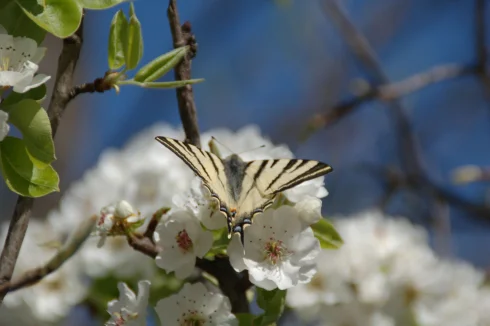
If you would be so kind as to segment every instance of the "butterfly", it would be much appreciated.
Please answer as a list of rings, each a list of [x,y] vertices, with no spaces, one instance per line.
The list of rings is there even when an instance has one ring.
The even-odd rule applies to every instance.
[[[324,175],[332,171],[332,167],[327,164],[318,161],[297,159],[279,159],[244,161],[235,153],[224,159],[191,144],[166,137],[159,136],[154,138],[170,150],[184,162],[202,181],[204,186],[210,193],[211,197],[217,201],[220,212],[226,217],[229,237],[234,233],[238,233],[242,241],[244,228],[252,223],[254,216],[261,213],[266,209],[271,206],[278,194],[304,182]]]

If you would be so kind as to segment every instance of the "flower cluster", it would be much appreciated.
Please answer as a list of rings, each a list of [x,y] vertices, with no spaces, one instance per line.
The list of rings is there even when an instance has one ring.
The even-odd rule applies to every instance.
[[[305,318],[319,318],[323,325],[381,326],[408,325],[431,326],[441,325],[450,326],[477,326],[490,325],[490,288],[483,286],[483,274],[466,263],[439,259],[429,247],[426,232],[403,219],[388,218],[377,212],[371,211],[349,218],[339,219],[335,224],[345,243],[339,250],[322,252],[318,260],[318,272],[309,284],[296,287],[288,291],[287,303],[296,310]]]
[[[216,325],[229,326],[238,325],[237,319],[231,312],[231,307],[228,298],[218,293],[214,293],[206,288],[202,283],[198,283],[192,284],[186,283],[179,293],[170,296],[160,300],[155,306],[155,310],[159,318],[162,325],[167,326],[192,325]],[[109,326],[142,326],[146,325],[146,314],[148,303],[150,282],[146,281],[140,281],[138,285],[138,292],[137,296],[125,283],[119,283],[118,287],[120,295],[118,300],[113,300],[108,303],[108,311],[111,316],[110,320],[104,325]]]
[[[33,88],[35,88],[46,82],[51,77],[41,74],[35,75],[39,67],[37,65],[45,55],[46,48],[38,47],[34,40],[26,37],[14,37],[8,34],[4,27],[0,25],[0,88],[13,87],[13,91],[19,93],[24,93]]]

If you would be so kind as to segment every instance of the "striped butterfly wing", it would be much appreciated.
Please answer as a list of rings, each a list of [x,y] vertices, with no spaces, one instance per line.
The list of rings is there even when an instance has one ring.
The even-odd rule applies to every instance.
[[[180,158],[186,165],[190,167],[195,174],[202,179],[204,186],[211,192],[211,196],[217,199],[220,205],[223,205],[227,207],[234,204],[234,200],[230,197],[227,185],[227,180],[222,160],[214,154],[203,150],[193,145],[167,137],[158,136],[155,139],[170,150]]]
[[[291,188],[304,182],[324,175],[332,171],[332,168],[328,165],[319,161],[295,159],[275,159],[273,160],[260,160],[248,162],[248,164],[245,172],[244,185],[239,201],[239,207],[244,211],[253,212],[253,210],[259,208],[263,210],[269,206],[273,202],[276,195],[281,192]],[[247,207],[248,206],[255,206],[255,208]]]

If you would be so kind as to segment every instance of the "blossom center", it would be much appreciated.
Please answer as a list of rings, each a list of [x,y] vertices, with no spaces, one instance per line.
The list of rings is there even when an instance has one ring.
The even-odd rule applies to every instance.
[[[181,321],[180,325],[183,326],[202,326],[206,324],[205,320],[202,316],[198,314],[198,312],[194,310],[190,310],[185,316],[183,320]]]
[[[181,231],[180,231],[176,237],[176,241],[178,245],[182,250],[186,252],[191,250],[193,246],[193,243],[191,239],[187,233],[185,229]]]
[[[276,264],[284,258],[284,257],[289,255],[290,253],[284,245],[282,241],[280,240],[276,240],[272,238],[270,238],[270,240],[265,244],[264,249],[266,257],[271,263],[275,265]]]

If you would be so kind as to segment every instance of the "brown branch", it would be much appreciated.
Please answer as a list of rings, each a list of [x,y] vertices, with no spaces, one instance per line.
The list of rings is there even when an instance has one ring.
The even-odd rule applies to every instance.
[[[418,194],[426,194],[435,200],[443,200],[487,219],[490,217],[490,207],[478,205],[459,197],[433,183],[427,176],[423,168],[422,162],[418,152],[415,139],[410,127],[410,123],[404,108],[398,100],[400,96],[405,95],[429,84],[435,82],[469,73],[475,73],[475,67],[466,67],[447,66],[443,69],[437,67],[432,69],[425,75],[414,76],[397,84],[391,84],[368,41],[343,12],[335,0],[323,0],[323,6],[324,10],[336,25],[346,41],[358,58],[372,74],[375,81],[374,90],[370,89],[365,92],[371,92],[362,102],[354,102],[357,106],[364,101],[376,98],[387,100],[391,109],[387,111],[392,115],[397,136],[399,155],[402,164],[404,175],[403,182],[393,183],[393,180],[387,184],[389,192],[394,192],[404,184],[417,191]],[[347,111],[344,107],[343,111],[352,112],[352,107]],[[388,193],[387,199],[392,195]]]
[[[170,0],[167,12],[174,48],[178,48],[189,44],[191,50],[184,58],[174,69],[175,80],[191,80],[191,58],[195,56],[197,48],[194,37],[191,32],[191,26],[188,21],[181,27],[176,0]],[[191,85],[187,85],[176,89],[180,117],[182,122],[186,137],[185,141],[200,147],[200,141],[199,130],[197,120],[196,108],[193,95],[193,90]]]
[[[237,313],[244,313],[249,312],[249,304],[246,295],[246,290],[252,286],[249,280],[247,271],[236,273],[229,261],[228,257],[215,257],[215,260],[197,259],[196,264],[197,267],[211,275],[217,279],[221,290],[230,300],[232,307],[232,312]],[[158,255],[159,249],[152,239],[146,236],[135,234],[131,234],[127,236],[129,245],[134,249],[150,257],[154,258]],[[148,228],[145,233],[146,235],[148,232]]]
[[[232,312],[249,312],[249,305],[245,294],[247,286],[244,285],[249,285],[248,274],[237,274],[231,266],[228,258],[217,258],[213,261],[210,261],[202,259],[197,261],[197,266],[214,276],[218,280],[220,288],[224,294],[228,296],[232,305]],[[174,69],[176,80],[184,80],[191,79],[191,59],[195,56],[197,48],[196,42],[191,30],[191,25],[188,21],[181,26],[177,7],[176,0],[169,0],[169,4],[167,12],[174,48],[189,45],[191,50],[188,54]],[[187,85],[176,89],[180,116],[186,136],[186,141],[200,147],[200,138],[195,104],[191,85]],[[148,249],[144,245],[143,249]],[[136,244],[140,244],[137,240]]]
[[[318,115],[312,119],[311,124],[312,129],[316,129],[334,124],[352,112],[361,105],[373,100],[386,101],[396,100],[422,89],[432,84],[467,75],[475,74],[478,68],[474,65],[462,66],[455,64],[444,64],[413,75],[400,81],[371,87],[369,86],[362,90],[359,95],[349,100],[340,103],[327,111],[327,113]]]
[[[57,131],[62,114],[70,100],[69,92],[72,84],[74,71],[80,54],[83,40],[83,20],[75,34],[63,40],[63,46],[58,63],[58,67],[53,94],[47,111],[51,124],[53,138]],[[10,223],[6,240],[0,259],[0,285],[10,281],[12,276],[22,243],[26,232],[34,201],[33,198],[19,196]],[[0,295],[0,306],[3,301],[4,295]]]
[[[112,89],[113,88],[110,82],[108,82],[105,78],[97,78],[92,82],[73,86],[68,93],[68,98],[70,102],[72,100],[79,95],[87,93],[92,93],[96,92],[101,93]],[[110,74],[112,72],[106,72],[106,76]]]
[[[69,259],[74,255],[89,236],[94,227],[97,216],[94,216],[89,219],[82,222],[76,231],[60,250],[56,253],[54,257],[48,261],[45,265],[26,272],[16,280],[3,283],[0,287],[0,295],[5,296],[8,292],[12,292],[17,290],[34,284],[58,269]]]

